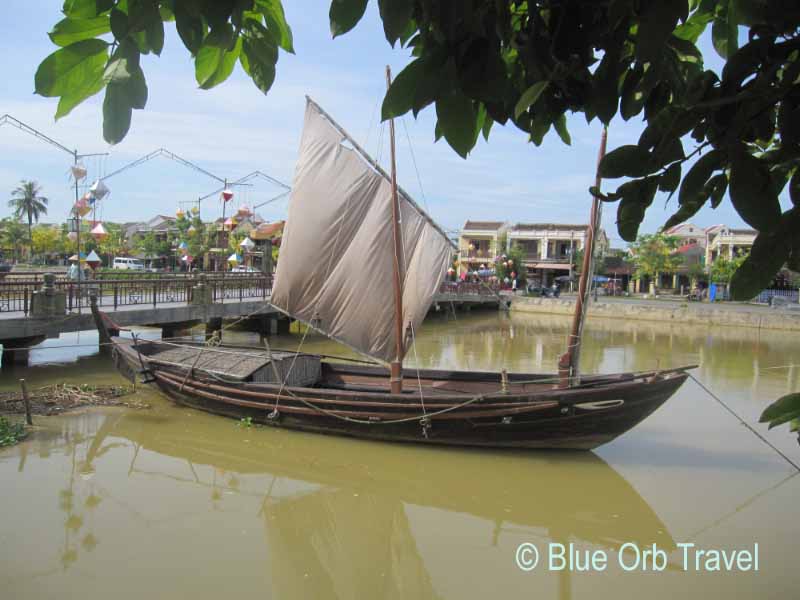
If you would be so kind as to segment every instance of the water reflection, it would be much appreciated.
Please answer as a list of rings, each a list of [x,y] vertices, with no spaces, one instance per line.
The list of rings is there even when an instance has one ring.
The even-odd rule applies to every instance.
[[[61,514],[62,532],[57,541],[60,567],[65,570],[78,566],[90,568],[93,550],[102,543],[115,548],[135,542],[137,527],[154,527],[151,503],[165,502],[180,484],[183,507],[195,523],[190,532],[179,528],[183,545],[205,544],[206,526],[218,519],[214,514],[238,512],[243,502],[250,507],[248,520],[256,519],[265,532],[261,544],[274,597],[285,598],[436,598],[435,577],[417,540],[460,535],[459,521],[466,516],[483,531],[481,545],[512,558],[514,541],[520,536],[617,550],[622,543],[656,544],[669,551],[676,545],[662,522],[632,486],[604,461],[592,453],[531,455],[422,449],[373,444],[265,430],[218,427],[220,419],[205,416],[189,420],[180,410],[166,406],[156,415],[123,411],[103,411],[59,418],[60,428],[44,431],[16,449],[16,471],[24,473],[31,456],[62,458],[64,475],[52,485]],[[136,491],[129,500],[113,493],[123,476]],[[115,520],[118,525],[98,532],[94,525],[99,511],[102,521]],[[14,455],[0,455],[0,470]],[[561,581],[562,594],[569,591],[569,580]],[[134,502],[133,497],[150,499],[148,503]]]

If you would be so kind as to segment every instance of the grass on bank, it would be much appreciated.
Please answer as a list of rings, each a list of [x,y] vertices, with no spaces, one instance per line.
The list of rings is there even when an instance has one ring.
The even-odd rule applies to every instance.
[[[27,435],[24,423],[19,422],[13,422],[13,423],[4,417],[0,417],[0,447],[11,446],[23,440]]]

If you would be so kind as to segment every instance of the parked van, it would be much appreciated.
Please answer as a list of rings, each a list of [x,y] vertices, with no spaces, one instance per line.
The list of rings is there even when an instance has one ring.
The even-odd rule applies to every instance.
[[[118,257],[114,259],[113,265],[113,269],[130,270],[144,271],[144,265],[142,261],[138,259],[123,257]]]

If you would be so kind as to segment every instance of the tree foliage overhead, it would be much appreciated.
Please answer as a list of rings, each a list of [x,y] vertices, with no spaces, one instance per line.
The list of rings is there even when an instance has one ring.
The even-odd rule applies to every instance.
[[[599,169],[604,178],[630,178],[601,199],[617,203],[617,221],[621,238],[634,242],[640,225],[657,192],[677,196],[678,209],[665,225],[682,223],[708,204],[715,208],[728,197],[739,215],[759,233],[752,252],[732,279],[732,296],[747,300],[767,285],[784,262],[800,271],[800,2],[793,0],[479,0],[377,0],[386,40],[411,50],[412,62],[400,72],[388,91],[381,110],[384,119],[433,107],[436,113],[435,139],[443,138],[465,158],[482,134],[488,140],[493,123],[512,124],[538,146],[551,128],[568,145],[567,113],[583,113],[588,122],[644,117],[643,130],[638,142],[611,150]],[[194,58],[196,80],[203,90],[220,84],[231,74],[237,62],[265,94],[274,81],[279,49],[293,53],[292,37],[280,0],[65,0],[62,19],[49,34],[60,48],[44,60],[36,74],[36,93],[60,97],[57,118],[105,87],[104,137],[115,144],[128,132],[132,110],[145,107],[148,92],[139,60],[141,54],[160,54],[164,41],[164,21],[174,20],[181,40]],[[369,0],[332,0],[329,13],[331,34],[335,37],[352,30],[364,15]],[[715,51],[726,61],[720,75],[706,68],[696,41],[709,29]],[[783,212],[778,197],[786,187],[793,207]],[[740,33],[747,31],[746,43],[739,47]]]
[[[66,115],[78,104],[105,89],[103,108],[103,133],[106,141],[114,145],[124,138],[130,127],[133,110],[145,108],[148,95],[146,80],[140,64],[141,55],[160,55],[163,49],[165,34],[164,23],[174,21],[179,37],[194,59],[196,81],[202,89],[209,89],[225,81],[238,63],[262,92],[267,93],[273,82],[280,49],[293,53],[292,31],[286,21],[280,0],[64,0],[62,11],[64,16],[49,33],[50,40],[60,48],[41,61],[35,76],[35,92],[43,96],[59,98],[56,119]]]

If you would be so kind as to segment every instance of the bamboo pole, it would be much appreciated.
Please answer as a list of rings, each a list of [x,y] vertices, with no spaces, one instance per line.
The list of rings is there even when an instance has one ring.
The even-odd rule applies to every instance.
[[[394,119],[390,119],[389,123],[391,159],[391,184],[392,232],[394,248],[393,281],[395,304],[395,360],[390,363],[390,385],[392,394],[402,394],[403,327],[402,292],[400,255],[402,255],[401,238],[399,227],[400,216],[396,172],[395,137]],[[391,85],[391,70],[387,64],[386,71],[387,91]]]

